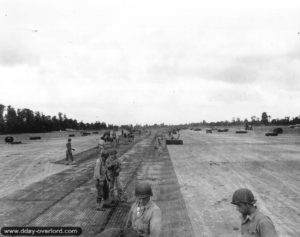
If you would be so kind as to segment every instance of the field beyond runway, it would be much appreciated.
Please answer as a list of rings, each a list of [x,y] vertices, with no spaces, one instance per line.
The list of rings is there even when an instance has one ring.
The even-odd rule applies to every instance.
[[[192,224],[195,236],[221,237],[228,236],[240,236],[240,224],[239,215],[234,206],[230,204],[233,192],[238,188],[246,187],[252,190],[257,200],[257,205],[261,211],[268,215],[273,221],[280,236],[289,236],[296,237],[300,236],[300,211],[299,207],[300,199],[300,136],[296,131],[285,132],[277,137],[264,137],[264,129],[256,131],[250,131],[246,134],[235,134],[232,129],[227,133],[220,133],[206,134],[202,131],[183,130],[180,137],[185,143],[181,146],[167,146],[188,211],[188,214]]]
[[[15,141],[20,141],[23,143],[17,145],[7,144],[3,141],[5,137],[10,135],[0,135],[0,197],[7,195],[19,189],[26,187],[32,183],[37,182],[53,174],[60,172],[69,168],[69,166],[53,163],[55,162],[64,159],[66,155],[66,145],[69,134],[75,134],[75,137],[72,137],[72,145],[76,150],[72,152],[75,156],[81,152],[97,146],[100,135],[98,134],[93,134],[90,136],[81,136],[79,131],[74,132],[52,132],[46,133],[24,134],[11,135],[15,138]],[[28,140],[32,136],[41,136],[41,140]]]

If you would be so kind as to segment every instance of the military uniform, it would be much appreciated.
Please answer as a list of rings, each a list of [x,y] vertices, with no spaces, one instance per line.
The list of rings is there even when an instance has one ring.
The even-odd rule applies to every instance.
[[[104,200],[108,198],[108,194],[107,189],[108,189],[108,185],[105,174],[106,172],[106,168],[105,164],[101,158],[96,159],[96,163],[94,171],[94,179],[96,180],[97,198],[97,203],[100,204],[102,200]]]
[[[255,212],[250,215],[247,215],[244,219],[242,216],[242,225],[241,223],[242,236],[249,237],[278,237],[273,223],[270,218],[266,216],[257,210]]]
[[[73,162],[74,161],[72,153],[72,148],[71,143],[69,140],[68,143],[66,145],[67,150],[66,151],[66,161],[68,165],[69,160]]]
[[[118,177],[120,170],[120,164],[115,154],[111,155],[110,155],[106,161],[106,177],[108,182],[109,188],[110,197],[112,200],[116,200],[115,195],[115,189],[118,189],[116,190],[118,193],[118,197],[121,195],[123,195],[123,191],[121,187],[121,185],[118,179]]]
[[[100,137],[98,144],[98,153],[101,155],[105,147],[105,141],[101,138]]]
[[[127,228],[131,228],[137,232],[140,237],[159,237],[161,232],[161,231],[162,214],[160,209],[155,203],[150,200],[145,206],[140,206],[138,202],[135,202],[132,206],[128,215],[128,217],[126,225]]]

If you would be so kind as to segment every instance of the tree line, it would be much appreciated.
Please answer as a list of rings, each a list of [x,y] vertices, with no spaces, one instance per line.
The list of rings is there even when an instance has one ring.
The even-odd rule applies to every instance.
[[[240,126],[251,125],[256,126],[267,125],[265,126],[272,125],[276,126],[285,125],[291,125],[300,124],[300,116],[299,116],[292,118],[288,116],[284,118],[278,119],[280,118],[272,119],[272,117],[271,116],[266,113],[268,112],[263,112],[260,117],[258,116],[251,116],[251,119],[246,119],[234,118],[233,117],[231,121],[226,120],[224,121],[210,122],[206,122],[204,119],[202,122],[198,123],[192,123],[188,125],[193,126],[204,126],[202,125],[209,126]]]
[[[40,112],[35,112],[27,108],[21,109],[16,109],[9,105],[7,107],[0,103],[0,134],[17,133],[30,133],[47,132],[64,130],[68,129],[81,130],[92,130],[113,129],[117,129],[118,126],[97,121],[94,123],[89,123],[79,122],[75,119],[71,119],[59,111],[58,116],[47,116]],[[242,120],[239,118],[234,118],[230,121],[207,122],[204,120],[198,123],[182,124],[177,126],[240,126],[251,125],[255,126],[266,125],[273,125],[277,126],[282,125],[291,125],[300,124],[300,116],[292,118],[289,117],[273,119],[265,112],[263,112],[260,117],[252,116],[250,120],[246,119]],[[147,125],[143,126],[139,125],[139,127],[164,127],[164,124],[155,124],[153,125]],[[132,129],[133,125],[121,125],[120,128],[125,129]]]
[[[53,116],[45,115],[40,112],[35,112],[31,110],[26,108],[17,110],[10,105],[6,106],[0,103],[0,133],[4,134],[13,133],[31,133],[46,132],[64,130],[68,129],[85,130],[92,130],[111,129],[117,127],[109,123],[108,125],[104,122],[87,123],[79,122],[75,119],[70,119],[64,114],[59,111],[58,116]]]

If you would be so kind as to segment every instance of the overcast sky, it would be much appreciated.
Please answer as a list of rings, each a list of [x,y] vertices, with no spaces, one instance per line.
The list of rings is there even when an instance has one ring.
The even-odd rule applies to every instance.
[[[205,121],[230,120],[234,117],[249,118],[253,115],[259,116],[265,111],[274,118],[293,117],[300,115],[300,1],[224,0],[195,1],[187,0],[148,0],[105,0],[101,1],[73,0],[28,0],[24,1],[8,0],[0,0],[0,103],[18,108],[28,108],[52,116],[61,111],[71,118],[86,122],[103,121],[116,124],[142,124],[161,123],[172,124]]]

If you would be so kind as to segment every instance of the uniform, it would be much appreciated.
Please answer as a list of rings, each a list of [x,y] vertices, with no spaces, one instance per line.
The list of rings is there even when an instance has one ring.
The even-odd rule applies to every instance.
[[[248,215],[244,218],[242,218],[241,231],[242,229],[242,236],[249,237],[278,237],[274,226],[273,223],[270,218],[266,216],[257,210],[255,212],[250,215]]]
[[[108,194],[107,191],[108,185],[105,174],[106,172],[106,168],[104,163],[102,159],[101,161],[101,157],[96,160],[96,163],[94,171],[94,179],[96,180],[97,198],[97,203],[101,203],[101,201],[106,199],[108,198]]]
[[[115,160],[114,169],[114,193],[117,193],[118,200],[121,201],[126,201],[126,195],[124,191],[119,178],[119,174],[121,170],[121,165],[117,157],[114,154],[113,159]]]
[[[66,145],[67,150],[66,151],[66,161],[68,165],[69,160],[73,162],[74,161],[72,153],[72,148],[71,143],[69,140],[68,143]]]
[[[101,155],[105,147],[105,141],[101,138],[100,137],[98,144],[98,151],[100,155]]]
[[[161,232],[161,231],[162,214],[160,209],[155,203],[150,200],[143,208],[143,206],[139,206],[138,202],[135,202],[132,206],[128,215],[128,217],[126,225],[127,228],[131,228],[137,232],[139,236],[144,237],[159,237]]]
[[[115,200],[115,191],[119,192],[118,193],[118,197],[120,195],[123,195],[123,191],[121,187],[121,185],[118,179],[118,177],[120,170],[120,164],[116,156],[117,155],[110,155],[106,161],[106,176],[108,183],[110,195],[111,199]]]

